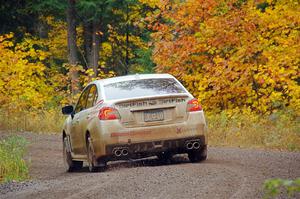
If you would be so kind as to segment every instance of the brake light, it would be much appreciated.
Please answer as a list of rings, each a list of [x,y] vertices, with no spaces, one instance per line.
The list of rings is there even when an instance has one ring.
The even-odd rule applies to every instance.
[[[198,100],[194,98],[195,99],[193,99],[189,101],[188,102],[187,107],[187,111],[189,112],[200,111],[202,110],[202,106],[200,105]]]
[[[101,108],[99,112],[98,117],[101,120],[111,120],[120,119],[120,115],[118,111],[114,108],[110,107],[104,107],[102,108]]]

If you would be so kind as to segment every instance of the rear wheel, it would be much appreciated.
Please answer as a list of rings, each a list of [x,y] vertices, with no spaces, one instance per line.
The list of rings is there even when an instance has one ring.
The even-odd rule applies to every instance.
[[[207,159],[207,145],[206,145],[200,150],[188,152],[188,156],[190,161],[193,162],[199,162],[203,161]]]
[[[106,163],[103,163],[103,165],[99,166],[97,161],[96,158],[94,151],[93,144],[92,146],[92,141],[90,137],[87,137],[87,155],[89,171],[92,172],[104,171],[106,167]]]
[[[72,158],[70,149],[67,137],[64,137],[63,140],[63,156],[65,169],[69,172],[70,172],[82,169],[83,163],[82,161],[74,161]]]

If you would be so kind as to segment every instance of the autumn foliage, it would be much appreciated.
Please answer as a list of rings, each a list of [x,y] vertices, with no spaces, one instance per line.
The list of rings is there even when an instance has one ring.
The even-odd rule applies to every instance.
[[[76,40],[72,43],[76,48],[76,61],[71,64],[69,60],[68,39],[68,21],[58,13],[65,13],[68,1],[61,1],[55,6],[52,1],[45,0],[31,4],[11,9],[4,17],[15,16],[19,17],[16,23],[4,23],[0,32],[0,128],[13,129],[59,131],[59,122],[63,121],[60,112],[61,105],[75,104],[81,89],[92,80],[131,73],[149,73],[153,71],[173,74],[201,101],[212,129],[220,129],[210,134],[212,140],[229,143],[230,137],[234,144],[241,133],[241,129],[249,134],[243,136],[249,140],[256,140],[261,137],[258,145],[278,146],[287,143],[285,148],[295,148],[296,144],[288,146],[292,139],[299,144],[298,126],[300,107],[300,76],[299,72],[300,58],[300,2],[296,0],[259,0],[255,1],[239,0],[144,0],[110,1],[84,0],[75,2]],[[265,126],[273,126],[277,135],[273,136],[271,131],[265,130]],[[269,142],[269,136],[283,141],[276,143]],[[261,128],[254,127],[246,128],[260,121]],[[92,38],[97,40],[99,46],[94,49]],[[6,2],[0,10],[5,10],[10,3]],[[28,24],[26,16],[32,20],[33,25]],[[277,138],[279,129],[287,129],[280,132],[281,138]],[[292,134],[288,139],[283,138],[285,134]],[[269,123],[269,116],[274,119],[272,124]],[[89,26],[97,26],[97,31]],[[47,11],[42,15],[40,9]],[[225,130],[232,129],[228,135]],[[284,126],[274,126],[278,123]],[[64,12],[57,12],[58,8]],[[259,132],[267,132],[263,135]],[[35,127],[38,122],[39,128]]]
[[[288,106],[299,113],[300,107],[299,67],[300,61],[300,34],[299,30],[300,20],[300,8],[299,1],[292,0],[264,1],[218,0],[188,0],[186,1],[159,1],[156,6],[160,8],[154,17],[147,19],[152,22],[151,27],[155,32],[151,35],[154,41],[153,61],[157,64],[156,72],[168,72],[181,79],[191,92],[201,100],[207,110],[220,110],[249,107],[253,110],[260,113],[270,113]]]
[[[43,61],[48,56],[47,53],[41,50],[37,50],[33,48],[35,41],[27,37],[23,42],[15,44],[13,40],[13,33],[1,36],[0,37],[0,74],[1,72],[0,81],[0,100],[1,108],[6,108],[14,111],[18,111],[24,109],[36,109],[44,107],[46,101],[50,101],[50,97],[53,92],[53,88],[47,85],[47,75],[45,64],[44,66]]]

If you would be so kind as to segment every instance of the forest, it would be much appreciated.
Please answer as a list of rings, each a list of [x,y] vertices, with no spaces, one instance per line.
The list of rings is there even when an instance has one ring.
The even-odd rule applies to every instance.
[[[292,150],[299,149],[300,143],[299,129],[300,97],[300,78],[299,74],[300,56],[300,0],[112,0],[2,0],[0,8],[0,129],[16,131],[59,132],[63,118],[59,110],[63,105],[75,103],[82,88],[92,80],[137,73],[170,73],[181,81],[195,97],[199,99],[208,117],[211,144],[222,145],[254,145]]]

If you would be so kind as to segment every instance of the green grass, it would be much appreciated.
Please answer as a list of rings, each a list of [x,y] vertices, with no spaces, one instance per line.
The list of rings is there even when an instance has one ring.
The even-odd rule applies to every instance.
[[[4,182],[8,182],[13,180],[17,181],[21,181],[28,178],[28,167],[24,159],[23,158],[25,154],[26,150],[26,147],[28,143],[26,139],[22,137],[13,135],[0,140],[0,183]]]
[[[276,198],[279,194],[283,195],[288,198],[296,197],[294,196],[298,193],[300,193],[300,178],[298,178],[294,180],[288,180],[282,179],[276,178],[278,179],[270,179],[265,181],[264,186],[264,191],[265,193],[264,198]]]

